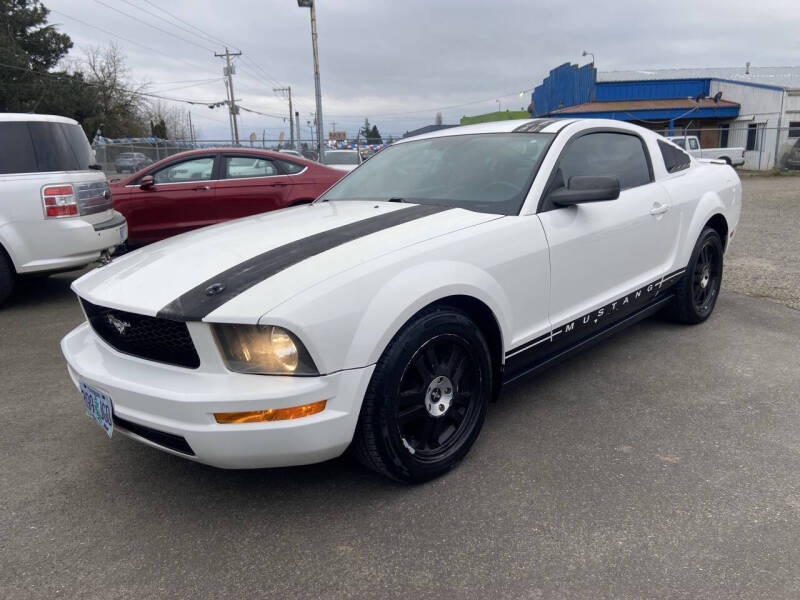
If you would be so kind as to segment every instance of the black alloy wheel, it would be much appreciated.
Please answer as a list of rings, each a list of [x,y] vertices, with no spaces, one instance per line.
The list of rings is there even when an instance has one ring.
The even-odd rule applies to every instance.
[[[723,270],[723,247],[719,232],[707,226],[699,236],[686,271],[676,286],[674,299],[666,310],[674,320],[682,323],[695,324],[705,321],[712,313],[720,292]]]
[[[426,462],[440,461],[456,448],[463,437],[468,434],[480,412],[478,403],[474,402],[477,393],[475,380],[479,373],[478,362],[471,347],[465,339],[457,335],[445,334],[429,340],[419,349],[406,366],[398,390],[395,408],[398,433],[405,444],[412,448],[417,459]]]
[[[480,329],[463,313],[451,307],[432,307],[419,312],[390,342],[377,364],[362,406],[353,446],[359,460],[373,470],[402,482],[423,482],[441,475],[451,469],[466,454],[477,437],[483,424],[491,395],[493,377],[488,347]]]
[[[717,246],[712,239],[707,239],[701,248],[696,261],[692,278],[692,296],[695,310],[698,315],[706,315],[710,313],[719,291],[721,278],[721,255]]]

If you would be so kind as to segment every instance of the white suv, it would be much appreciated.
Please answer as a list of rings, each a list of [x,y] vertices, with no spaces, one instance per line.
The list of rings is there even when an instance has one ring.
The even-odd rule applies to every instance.
[[[10,295],[16,275],[53,272],[80,268],[115,250],[127,237],[127,226],[124,216],[113,210],[109,187],[83,131],[76,121],[60,116],[0,113],[0,304]]]

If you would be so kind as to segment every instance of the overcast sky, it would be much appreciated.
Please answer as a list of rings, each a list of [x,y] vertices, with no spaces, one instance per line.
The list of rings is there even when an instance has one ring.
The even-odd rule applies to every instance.
[[[583,49],[594,53],[598,70],[742,66],[749,60],[754,66],[800,65],[800,0],[671,0],[667,3],[638,0],[595,1],[445,0],[318,0],[317,10],[324,123],[327,132],[333,123],[352,134],[366,116],[386,136],[432,123],[438,110],[446,123],[457,123],[460,116],[496,111],[499,99],[503,110],[524,108],[530,101],[530,91],[553,68],[565,62],[584,64]],[[171,97],[212,102],[225,98],[221,60],[212,53],[224,51],[224,41],[243,52],[246,59],[238,59],[234,87],[242,106],[274,115],[288,114],[288,105],[271,88],[290,84],[300,112],[304,138],[310,134],[306,124],[315,108],[309,10],[298,8],[295,0],[149,0],[68,0],[43,0],[52,11],[49,20],[73,38],[75,57],[88,45],[104,45],[113,40],[125,51],[133,80],[153,82],[148,91]],[[226,139],[229,131],[225,110],[194,106],[191,114],[204,139]],[[251,131],[274,139],[289,126],[282,119],[242,113],[239,134],[245,138]]]

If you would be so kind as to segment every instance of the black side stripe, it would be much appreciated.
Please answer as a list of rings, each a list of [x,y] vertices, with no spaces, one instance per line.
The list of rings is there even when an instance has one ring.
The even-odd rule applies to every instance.
[[[543,355],[551,352],[553,348],[559,348],[569,343],[605,327],[614,320],[625,317],[653,301],[661,294],[679,281],[679,276],[683,274],[686,269],[680,269],[670,273],[655,281],[591,312],[576,318],[549,332],[526,342],[510,350],[505,353],[506,358],[511,358],[529,350],[534,354]]]
[[[198,321],[243,292],[280,272],[309,258],[346,243],[373,233],[450,209],[446,207],[429,205],[417,205],[392,211],[306,237],[262,253],[216,275],[183,294],[160,310],[156,317],[180,321]]]

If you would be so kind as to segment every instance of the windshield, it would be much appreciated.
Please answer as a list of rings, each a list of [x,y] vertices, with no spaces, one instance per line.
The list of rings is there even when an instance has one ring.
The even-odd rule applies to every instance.
[[[320,200],[390,200],[461,207],[476,211],[497,214],[518,214],[529,188],[553,135],[540,133],[491,133],[430,138],[391,146],[376,155],[330,189]]]
[[[329,165],[359,165],[359,158],[357,152],[333,152],[329,151],[324,153],[324,164]]]

